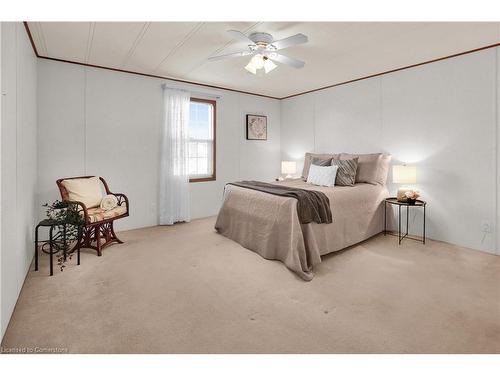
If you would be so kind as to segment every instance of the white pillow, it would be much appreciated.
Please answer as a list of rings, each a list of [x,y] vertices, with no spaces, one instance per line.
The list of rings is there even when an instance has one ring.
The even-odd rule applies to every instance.
[[[74,201],[80,201],[88,208],[100,207],[99,206],[103,197],[101,187],[101,180],[97,177],[88,178],[68,179],[62,182],[68,193],[69,200]]]
[[[307,183],[310,183],[314,185],[332,187],[335,185],[335,181],[338,168],[338,166],[320,166],[311,164],[308,175],[307,179]]]
[[[112,194],[108,194],[102,198],[100,205],[100,208],[106,210],[106,211],[111,210],[117,207],[118,205],[118,200],[116,196]]]

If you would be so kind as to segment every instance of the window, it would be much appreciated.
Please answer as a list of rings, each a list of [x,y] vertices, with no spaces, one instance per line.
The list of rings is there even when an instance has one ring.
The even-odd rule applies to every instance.
[[[190,107],[189,134],[189,168],[190,182],[212,181],[216,179],[216,168],[215,157],[216,153],[215,140],[215,129],[216,123],[215,119],[216,105],[216,101],[195,98],[191,98]]]

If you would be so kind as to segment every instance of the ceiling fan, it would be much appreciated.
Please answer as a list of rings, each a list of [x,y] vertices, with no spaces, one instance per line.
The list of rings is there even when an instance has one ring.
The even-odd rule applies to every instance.
[[[274,40],[271,34],[260,32],[254,32],[248,36],[241,32],[236,30],[228,30],[227,32],[234,38],[248,43],[248,49],[229,54],[214,56],[209,58],[210,61],[215,61],[237,57],[252,56],[251,60],[244,68],[252,74],[256,74],[261,72],[268,73],[276,68],[276,62],[290,66],[299,69],[305,65],[305,62],[281,54],[276,52],[289,47],[308,42],[307,36],[301,33],[279,40]]]

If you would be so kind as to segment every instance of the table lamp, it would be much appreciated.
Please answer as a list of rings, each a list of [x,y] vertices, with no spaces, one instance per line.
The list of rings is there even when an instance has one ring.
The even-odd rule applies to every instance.
[[[398,165],[394,165],[393,168],[393,183],[400,184],[416,184],[416,166]],[[397,200],[401,202],[406,202],[407,200],[405,193],[412,190],[412,188],[407,186],[401,186],[398,190],[397,196]]]
[[[286,177],[284,178],[288,179],[293,178],[293,174],[297,173],[296,172],[296,162],[294,161],[282,161],[281,166],[281,172],[282,174],[286,174]]]

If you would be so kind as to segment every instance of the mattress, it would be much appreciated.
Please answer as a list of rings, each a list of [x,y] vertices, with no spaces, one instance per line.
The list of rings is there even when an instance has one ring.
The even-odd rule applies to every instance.
[[[350,186],[321,187],[308,184],[300,178],[276,183],[296,188],[321,191],[329,198],[333,219],[332,224],[319,224],[315,223],[301,224],[298,219],[296,199],[283,197],[231,185],[225,187],[223,202],[217,218],[215,227],[218,232],[267,259],[279,260],[304,280],[312,280],[314,266],[321,262],[321,256],[342,249],[360,242],[382,231],[384,224],[384,210],[383,201],[389,195],[385,186],[360,183]]]

